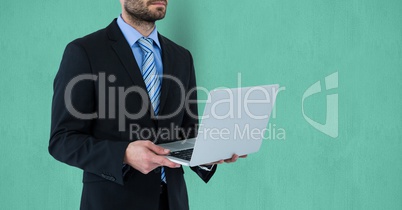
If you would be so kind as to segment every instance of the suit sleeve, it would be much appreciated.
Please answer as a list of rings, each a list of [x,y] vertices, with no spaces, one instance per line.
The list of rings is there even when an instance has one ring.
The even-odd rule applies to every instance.
[[[71,42],[66,48],[57,74],[54,81],[54,93],[52,103],[51,132],[49,143],[49,153],[56,159],[69,165],[74,166],[120,184],[123,184],[122,165],[126,148],[129,142],[107,140],[95,138],[92,134],[92,129],[96,116],[97,108],[95,83],[97,76],[92,74],[89,60],[84,48],[78,42]],[[93,112],[93,116],[87,117],[80,116],[76,113],[72,113],[71,110],[75,110],[86,115]],[[77,82],[73,83],[74,79]]]
[[[186,112],[185,113],[182,127],[187,130],[190,130],[191,132],[190,138],[193,138],[197,136],[198,124],[198,110],[197,103],[189,103],[188,105],[190,113]],[[190,60],[190,78],[189,87],[190,95],[189,97],[190,101],[196,101],[197,99],[197,91],[191,91],[191,90],[196,88],[196,79],[194,66],[193,59],[190,53],[189,52]],[[206,183],[211,179],[215,172],[217,168],[216,164],[210,171],[204,170],[197,166],[195,167],[191,167],[192,170]]]

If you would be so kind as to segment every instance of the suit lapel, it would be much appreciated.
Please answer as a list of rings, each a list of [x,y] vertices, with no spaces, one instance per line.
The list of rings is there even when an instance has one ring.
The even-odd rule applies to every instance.
[[[135,86],[137,86],[143,90],[147,91],[145,83],[142,75],[138,65],[136,61],[132,51],[125,38],[121,32],[115,20],[108,26],[108,34],[110,40],[115,41],[112,45],[113,49],[118,56],[120,60],[123,65],[125,70],[129,76]],[[149,106],[148,111],[149,116],[151,116],[151,112],[153,109],[149,97],[147,97]]]
[[[171,84],[171,78],[167,78],[166,76],[170,77],[174,75],[174,71],[172,65],[172,61],[173,59],[171,58],[172,54],[170,51],[171,50],[169,45],[164,38],[164,37],[159,34],[158,34],[162,49],[163,74],[162,83],[160,101],[160,113],[163,114],[163,109],[166,103],[168,97],[170,82]]]
[[[146,90],[145,82],[144,81],[141,72],[132,52],[132,51],[126,40],[122,34],[119,36],[118,32],[122,33],[120,31],[115,30],[119,30],[117,24],[111,26],[111,29],[109,35],[115,42],[112,46],[112,47],[120,59],[121,62],[125,68],[126,71],[129,75],[134,84],[145,90]]]

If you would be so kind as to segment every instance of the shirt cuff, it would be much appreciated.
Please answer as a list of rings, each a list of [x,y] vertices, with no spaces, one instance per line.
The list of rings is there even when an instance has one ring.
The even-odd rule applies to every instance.
[[[212,171],[213,167],[214,169],[215,164],[214,164],[210,166],[201,166],[203,165],[197,166],[201,169],[207,171]]]

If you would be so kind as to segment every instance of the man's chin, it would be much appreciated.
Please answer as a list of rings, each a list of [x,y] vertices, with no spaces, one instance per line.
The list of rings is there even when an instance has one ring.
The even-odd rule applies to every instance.
[[[164,12],[159,11],[155,12],[153,16],[155,20],[160,20],[164,18],[165,16],[165,12]]]
[[[141,19],[147,22],[155,22],[164,18],[164,16],[154,16],[152,17]]]

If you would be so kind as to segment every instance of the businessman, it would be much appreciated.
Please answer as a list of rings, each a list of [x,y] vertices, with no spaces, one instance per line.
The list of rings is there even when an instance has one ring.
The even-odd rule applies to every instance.
[[[49,145],[49,152],[55,159],[83,170],[83,187],[81,201],[81,209],[141,209],[152,210],[163,209],[180,210],[189,208],[187,193],[182,167],[164,157],[170,152],[156,144],[186,138],[191,138],[197,135],[198,114],[196,100],[196,82],[192,56],[189,51],[171,41],[158,33],[155,22],[165,17],[168,0],[120,0],[122,7],[122,14],[105,28],[82,38],[76,39],[67,45],[57,74],[54,81],[54,93],[52,105],[51,133]],[[225,162],[235,162],[239,156],[234,155],[231,159],[191,168],[203,181],[208,182],[215,172],[218,164]],[[161,130],[170,131],[172,135],[159,135]]]

